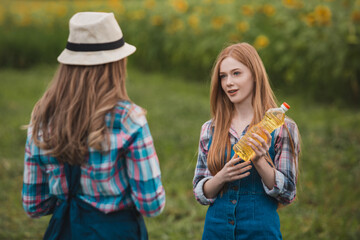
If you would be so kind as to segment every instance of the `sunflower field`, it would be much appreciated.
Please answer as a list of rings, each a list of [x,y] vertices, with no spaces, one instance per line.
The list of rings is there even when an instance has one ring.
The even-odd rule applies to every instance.
[[[291,91],[303,91],[309,96],[336,103],[343,102],[359,105],[360,98],[360,0],[279,0],[273,1],[257,0],[253,1],[213,0],[190,1],[186,0],[139,0],[123,1],[119,0],[99,1],[84,0],[78,1],[2,1],[0,7],[0,66],[9,66],[24,67],[41,62],[55,62],[57,56],[64,47],[68,32],[68,20],[77,11],[99,11],[114,12],[124,33],[125,39],[139,48],[133,58],[132,63],[144,69],[155,69],[183,75],[191,79],[203,80],[208,78],[215,58],[222,48],[230,43],[245,42],[253,44],[259,51],[274,87],[287,88]]]
[[[138,50],[131,62],[146,70],[154,69],[183,75],[192,80],[201,80],[208,79],[213,63],[221,49],[230,43],[247,42],[254,45],[259,51],[275,88],[286,88],[290,91],[303,91],[307,96],[333,103],[343,102],[358,105],[360,97],[360,0],[278,0],[268,1],[262,0],[246,1],[224,0],[201,0],[197,1],[181,0],[133,0],[125,1],[119,0],[97,1],[88,0],[34,1],[0,0],[0,66],[26,67],[41,62],[55,63],[56,58],[64,47],[68,32],[68,21],[75,12],[84,11],[99,11],[114,12],[128,42],[137,46]]]

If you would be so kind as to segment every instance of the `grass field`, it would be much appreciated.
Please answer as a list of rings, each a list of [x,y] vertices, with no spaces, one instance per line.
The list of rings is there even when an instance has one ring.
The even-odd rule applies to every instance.
[[[358,186],[360,179],[360,110],[326,105],[320,105],[307,98],[305,93],[290,95],[276,91],[279,101],[287,101],[292,107],[288,113],[298,124],[302,137],[301,171],[298,192],[298,200],[290,206],[280,210],[281,228],[284,239],[360,239],[360,191]],[[150,72],[139,72],[132,68],[129,72],[127,87],[132,100],[149,111],[147,116],[161,165],[163,183],[166,191],[167,202],[163,214],[156,218],[146,219],[150,239],[201,239],[202,229],[206,211],[206,207],[199,205],[195,200],[192,193],[192,181],[196,158],[199,134],[201,126],[209,117],[208,90],[209,83],[205,75],[203,81],[193,81],[176,76]],[[55,66],[39,66],[26,70],[0,69],[0,229],[0,239],[41,239],[50,218],[32,219],[27,217],[21,206],[21,196],[23,165],[23,156],[26,133],[19,127],[28,123],[32,107],[45,89],[55,70]]]

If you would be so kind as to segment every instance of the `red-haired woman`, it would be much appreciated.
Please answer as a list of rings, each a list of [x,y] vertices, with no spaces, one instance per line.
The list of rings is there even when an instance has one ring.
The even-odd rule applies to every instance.
[[[211,82],[210,99],[212,119],[206,122],[202,127],[201,131],[197,164],[193,181],[193,188],[196,199],[203,205],[209,205],[204,226],[203,239],[282,239],[279,217],[277,211],[278,205],[287,205],[295,199],[298,168],[298,157],[300,149],[298,128],[294,121],[286,117],[285,123],[271,134],[265,130],[268,138],[267,142],[256,133],[248,143],[256,153],[250,161],[243,162],[234,152],[232,147],[246,132],[250,127],[260,122],[266,111],[277,106],[263,63],[256,50],[250,45],[246,43],[239,43],[227,47],[220,53],[214,66]]]
[[[70,20],[70,32],[66,48],[58,58],[60,65],[51,85],[34,107],[29,125],[25,153],[24,181],[22,194],[24,209],[30,217],[37,217],[53,214],[44,239],[147,239],[147,232],[142,215],[153,216],[160,214],[165,204],[165,193],[162,184],[159,163],[145,115],[145,111],[129,100],[125,87],[126,69],[126,57],[135,52],[135,47],[124,42],[123,35],[113,13],[104,13],[85,12],[75,14]]]

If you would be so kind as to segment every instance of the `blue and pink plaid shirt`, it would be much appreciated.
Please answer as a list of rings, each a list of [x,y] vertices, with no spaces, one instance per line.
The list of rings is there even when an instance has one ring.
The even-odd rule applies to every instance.
[[[288,118],[285,118],[285,123],[289,130],[289,132],[293,141],[295,150],[295,159],[294,159],[288,132],[283,126],[276,129],[274,134],[275,138],[274,151],[275,149],[275,157],[274,161],[275,169],[275,185],[273,189],[268,189],[264,183],[263,188],[268,195],[273,197],[279,201],[282,205],[286,205],[292,202],[296,196],[296,184],[297,180],[296,177],[299,152],[300,152],[299,135],[297,126],[295,122]],[[207,158],[209,141],[212,133],[212,121],[210,120],[203,124],[201,131],[200,138],[197,163],[195,171],[195,175],[193,181],[193,190],[197,201],[204,205],[212,204],[217,198],[210,199],[206,198],[203,191],[203,186],[206,181],[213,177],[210,172],[207,166]],[[229,130],[230,142],[232,146],[247,132],[245,130],[240,137],[231,127]]]
[[[111,120],[111,114],[106,114],[106,123],[110,131],[110,151],[105,154],[90,148],[86,161],[81,167],[80,190],[78,194],[80,199],[103,212],[108,213],[127,208],[135,207],[140,213],[146,216],[155,216],[161,213],[165,205],[165,192],[162,184],[159,163],[145,115],[143,110],[138,106],[127,101],[121,101],[115,109],[112,129],[110,128]],[[58,199],[67,200],[68,188],[63,164],[59,164],[57,159],[48,155],[33,143],[31,127],[29,128],[26,142],[22,197],[23,201],[23,206],[28,215],[32,217],[38,217],[52,213]]]

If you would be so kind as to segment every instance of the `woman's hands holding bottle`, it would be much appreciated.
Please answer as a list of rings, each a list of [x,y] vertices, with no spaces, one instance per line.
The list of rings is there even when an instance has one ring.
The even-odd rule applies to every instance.
[[[266,135],[267,140],[266,140],[258,134],[257,133],[253,133],[251,134],[251,138],[248,139],[248,145],[252,148],[255,153],[251,160],[254,162],[255,162],[261,158],[266,156],[271,144],[272,137],[268,131],[262,128],[261,127],[262,132]]]
[[[224,165],[224,167],[214,176],[216,177],[224,184],[227,182],[231,182],[237,180],[247,177],[250,173],[251,172],[246,172],[252,168],[251,163],[251,161],[250,161],[239,163],[241,161],[240,157],[235,154],[234,155],[231,160]]]
[[[234,155],[230,161],[226,163],[222,169],[212,178],[205,182],[203,187],[204,195],[208,198],[212,198],[216,197],[226,182],[229,182],[241,179],[247,177],[251,173],[246,172],[252,168],[251,163],[251,161],[250,161],[239,163],[242,160],[235,153]]]
[[[267,140],[265,140],[259,135],[260,134],[252,133],[252,138],[248,138],[248,145],[254,150],[255,154],[252,158],[251,160],[262,179],[265,185],[270,189],[274,188],[275,182],[275,169],[267,163],[266,156],[268,152],[271,145],[271,142],[272,138],[269,132],[264,129],[261,130],[266,134]]]
[[[205,182],[203,187],[204,195],[208,198],[212,198],[216,197],[226,182],[230,182],[244,178],[250,175],[250,172],[247,171],[252,168],[251,161],[262,178],[266,186],[270,189],[274,188],[275,182],[275,172],[273,168],[268,164],[265,158],[270,147],[272,138],[270,134],[267,130],[263,129],[262,130],[267,139],[266,141],[258,134],[252,132],[251,137],[247,140],[247,144],[254,150],[255,154],[251,160],[245,162],[239,163],[241,160],[241,158],[235,154],[214,177]]]

